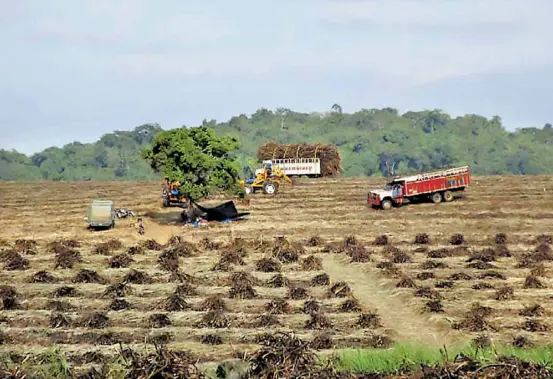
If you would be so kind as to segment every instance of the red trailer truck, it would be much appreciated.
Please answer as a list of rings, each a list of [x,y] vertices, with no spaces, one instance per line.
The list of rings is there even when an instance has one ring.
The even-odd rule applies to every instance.
[[[388,183],[384,189],[371,190],[368,193],[367,203],[375,208],[389,209],[393,206],[399,206],[414,200],[427,198],[435,203],[439,203],[443,200],[447,202],[452,201],[454,192],[463,191],[470,183],[470,173],[468,165],[439,171],[420,174],[411,176],[399,177]]]

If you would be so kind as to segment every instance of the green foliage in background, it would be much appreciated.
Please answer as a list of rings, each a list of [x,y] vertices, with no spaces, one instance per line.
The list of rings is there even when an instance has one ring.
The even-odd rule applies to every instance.
[[[496,116],[490,119],[476,115],[467,115],[454,118],[439,110],[407,112],[401,116],[397,110],[391,108],[377,109],[363,109],[352,114],[343,113],[339,105],[335,104],[328,113],[300,113],[281,108],[275,111],[260,109],[249,117],[242,115],[232,118],[227,122],[217,124],[213,121],[209,123],[220,135],[238,135],[244,143],[238,153],[244,157],[254,157],[259,146],[268,140],[284,143],[328,143],[338,145],[342,158],[343,176],[382,176],[387,174],[386,162],[395,163],[396,174],[417,172],[459,165],[469,165],[473,173],[486,175],[501,174],[553,174],[553,130],[548,123],[542,128],[525,128],[509,133],[503,126],[500,118]],[[251,162],[242,161],[250,165],[245,169],[254,169]]]
[[[136,127],[133,131],[117,131],[104,135],[98,142],[86,144],[75,142],[62,147],[51,147],[30,157],[14,152],[0,150],[0,180],[18,180],[22,181],[38,179],[47,180],[145,180],[156,178],[156,176],[145,160],[140,157],[141,149],[150,146],[155,135],[162,131],[161,127],[156,124],[147,124]]]
[[[234,192],[239,191],[239,178],[240,166],[236,160],[229,157],[229,152],[239,149],[238,140],[234,137],[225,136],[221,137],[215,135],[214,131],[204,126],[193,128],[180,128],[158,133],[153,139],[151,148],[145,149],[142,153],[142,157],[148,161],[152,169],[173,180],[181,181],[181,190],[190,195],[193,199],[197,199],[220,190]]]
[[[474,174],[553,174],[553,129],[549,123],[542,128],[523,128],[510,133],[503,127],[500,117],[486,118],[475,114],[454,118],[439,110],[400,113],[393,108],[375,109],[363,109],[352,114],[344,113],[337,103],[327,113],[301,113],[282,108],[274,110],[260,109],[250,116],[242,114],[222,123],[204,120],[201,126],[214,131],[217,136],[235,137],[242,142],[238,149],[231,148],[228,152],[239,163],[241,176],[250,176],[259,165],[256,156],[257,148],[267,141],[286,143],[329,143],[338,145],[342,156],[343,176],[359,175],[380,176],[387,174],[386,162],[395,163],[396,174],[429,170],[448,166],[469,165]],[[52,147],[29,157],[14,151],[0,150],[0,180],[148,180],[161,178],[141,156],[141,151],[151,147],[155,136],[163,130],[156,124],[146,124],[129,131],[118,131],[104,135],[98,142],[85,144],[74,142],[61,148]],[[225,176],[213,180],[224,181]]]

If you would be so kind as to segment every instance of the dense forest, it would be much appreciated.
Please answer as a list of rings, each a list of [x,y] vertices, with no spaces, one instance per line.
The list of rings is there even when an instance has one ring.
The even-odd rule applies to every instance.
[[[550,123],[540,128],[522,128],[510,133],[502,125],[500,117],[496,116],[490,119],[477,115],[470,115],[454,118],[439,110],[400,113],[394,109],[363,109],[352,114],[344,113],[336,103],[328,113],[300,113],[281,108],[274,110],[260,109],[250,116],[242,114],[222,123],[204,120],[202,125],[214,130],[216,135],[237,136],[240,146],[235,155],[247,176],[257,165],[256,152],[259,146],[267,141],[286,143],[332,143],[339,147],[342,157],[343,175],[383,175],[387,173],[386,162],[391,162],[398,174],[456,165],[470,165],[474,174],[553,174],[553,130]],[[51,147],[30,157],[15,151],[0,150],[0,180],[134,180],[155,179],[160,178],[141,157],[140,152],[151,144],[153,137],[163,129],[158,124],[146,124],[129,131],[117,131],[103,136],[95,143],[84,144],[76,142],[61,147]]]

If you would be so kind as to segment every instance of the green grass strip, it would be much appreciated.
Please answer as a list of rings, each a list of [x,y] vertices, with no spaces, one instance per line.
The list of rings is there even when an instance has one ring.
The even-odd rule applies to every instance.
[[[553,369],[553,345],[543,346],[526,349],[519,349],[512,347],[495,346],[484,350],[468,346],[453,348],[441,349],[404,344],[396,344],[388,349],[342,349],[338,354],[339,359],[336,368],[341,371],[360,373],[391,373],[403,369],[419,370],[421,365],[433,365],[442,364],[448,361],[452,362],[457,354],[461,353],[484,364],[496,363],[499,358],[505,356],[518,358],[525,361],[540,364]]]

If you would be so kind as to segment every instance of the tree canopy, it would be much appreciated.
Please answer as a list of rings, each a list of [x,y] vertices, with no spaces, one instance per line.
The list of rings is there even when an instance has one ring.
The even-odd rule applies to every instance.
[[[143,150],[142,155],[150,164],[152,169],[173,180],[181,181],[181,189],[187,193],[193,198],[199,198],[219,190],[233,191],[238,189],[239,181],[240,166],[237,161],[229,156],[230,152],[239,148],[238,140],[234,137],[225,136],[221,137],[215,135],[214,131],[204,126],[193,128],[180,128],[158,133],[153,139],[151,148]]]
[[[345,176],[358,175],[380,176],[387,173],[386,163],[395,164],[396,174],[434,169],[454,165],[469,165],[475,174],[553,174],[553,129],[549,123],[541,127],[529,127],[510,132],[504,128],[500,116],[489,118],[471,114],[455,118],[440,110],[411,111],[401,114],[394,108],[362,109],[354,113],[346,113],[339,104],[333,104],[327,113],[303,113],[284,108],[272,110],[262,108],[250,115],[241,114],[225,122],[203,120],[200,130],[211,130],[219,137],[234,137],[241,141],[240,147],[229,149],[227,153],[238,161],[242,175],[250,175],[259,165],[256,158],[257,147],[268,141],[283,143],[328,143],[338,145],[341,154]],[[142,180],[159,179],[159,175],[141,155],[141,150],[150,148],[156,135],[164,132],[158,124],[144,124],[131,131],[117,131],[105,135],[96,142],[86,144],[75,142],[62,147],[52,147],[29,157],[14,151],[0,150],[0,180]],[[183,137],[186,142],[191,136]]]

